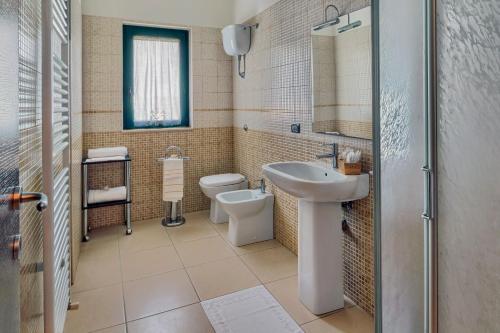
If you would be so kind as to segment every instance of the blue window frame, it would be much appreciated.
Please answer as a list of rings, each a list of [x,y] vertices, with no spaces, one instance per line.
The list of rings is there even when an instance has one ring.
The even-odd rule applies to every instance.
[[[151,27],[145,26],[123,25],[123,129],[190,127],[190,108],[189,31],[180,29]]]

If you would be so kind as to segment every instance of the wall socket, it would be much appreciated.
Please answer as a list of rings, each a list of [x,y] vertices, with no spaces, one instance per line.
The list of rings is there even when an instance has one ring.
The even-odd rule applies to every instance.
[[[294,133],[299,133],[301,132],[301,128],[300,123],[293,123],[295,124],[291,124],[291,132]]]

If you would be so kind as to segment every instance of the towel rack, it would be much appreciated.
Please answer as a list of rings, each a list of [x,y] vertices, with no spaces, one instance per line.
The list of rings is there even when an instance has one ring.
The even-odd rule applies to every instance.
[[[162,219],[162,225],[166,227],[174,227],[179,226],[185,223],[185,219],[183,215],[183,198],[179,201],[180,203],[180,214],[177,214],[177,202],[169,202],[165,207],[165,218]],[[157,159],[160,163],[167,159],[173,158],[175,156],[171,153],[173,151],[178,154],[175,157],[184,161],[192,159],[189,157],[185,157],[182,149],[178,146],[173,145],[167,147],[165,153],[165,157]],[[170,206],[170,212],[168,211]]]
[[[82,161],[83,184],[82,197],[83,225],[83,241],[85,242],[89,241],[88,210],[90,209],[113,206],[120,205],[125,205],[125,215],[126,235],[132,235],[131,218],[131,206],[132,202],[131,197],[131,159],[127,154],[123,159],[119,160],[114,159],[94,161],[86,159]],[[100,165],[111,163],[124,163],[124,175],[125,185],[127,189],[126,199],[124,200],[112,201],[88,204],[88,165]]]
[[[165,157],[161,158],[158,159],[159,162],[163,162],[166,159],[171,158],[174,156],[170,153],[174,150],[177,154],[177,158],[184,160],[188,160],[192,159],[189,157],[185,157],[184,154],[183,150],[179,146],[175,146],[173,145],[166,148],[166,152]]]

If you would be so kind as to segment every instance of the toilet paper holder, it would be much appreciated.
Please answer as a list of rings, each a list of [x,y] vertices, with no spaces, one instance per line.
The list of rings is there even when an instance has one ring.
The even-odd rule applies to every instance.
[[[185,157],[184,154],[183,149],[178,146],[173,145],[167,147],[165,153],[165,157],[161,158],[158,159],[159,162],[163,162],[166,159],[173,158],[175,157],[184,160],[191,160],[191,158],[189,157]],[[172,153],[173,150],[176,154],[177,153],[176,155]]]
[[[185,219],[183,215],[183,199],[175,202],[166,202],[165,211],[165,216],[162,220],[162,225],[166,227],[174,227],[179,226],[185,223]],[[192,159],[189,157],[185,157],[182,149],[178,146],[173,145],[167,147],[165,151],[165,157],[157,159],[158,162],[162,162],[167,159],[176,158],[181,159],[185,161]]]

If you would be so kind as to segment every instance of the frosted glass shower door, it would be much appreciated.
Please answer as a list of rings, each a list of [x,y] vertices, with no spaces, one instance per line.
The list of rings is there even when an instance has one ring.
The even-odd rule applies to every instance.
[[[498,1],[467,1],[439,0],[437,4],[437,97],[438,133],[438,282],[439,333],[500,332],[500,177],[498,173],[500,162],[500,146],[499,142],[500,124],[500,7]]]
[[[380,130],[378,141],[380,158],[377,171],[379,180],[377,201],[379,218],[378,224],[379,246],[379,292],[378,312],[382,323],[377,327],[385,333],[396,332],[424,332],[425,313],[424,252],[424,226],[421,216],[424,209],[424,179],[422,169],[426,148],[424,116],[425,101],[424,80],[424,8],[422,2],[410,0],[380,0],[378,4],[379,24],[378,28],[379,42],[378,48],[380,79]]]

